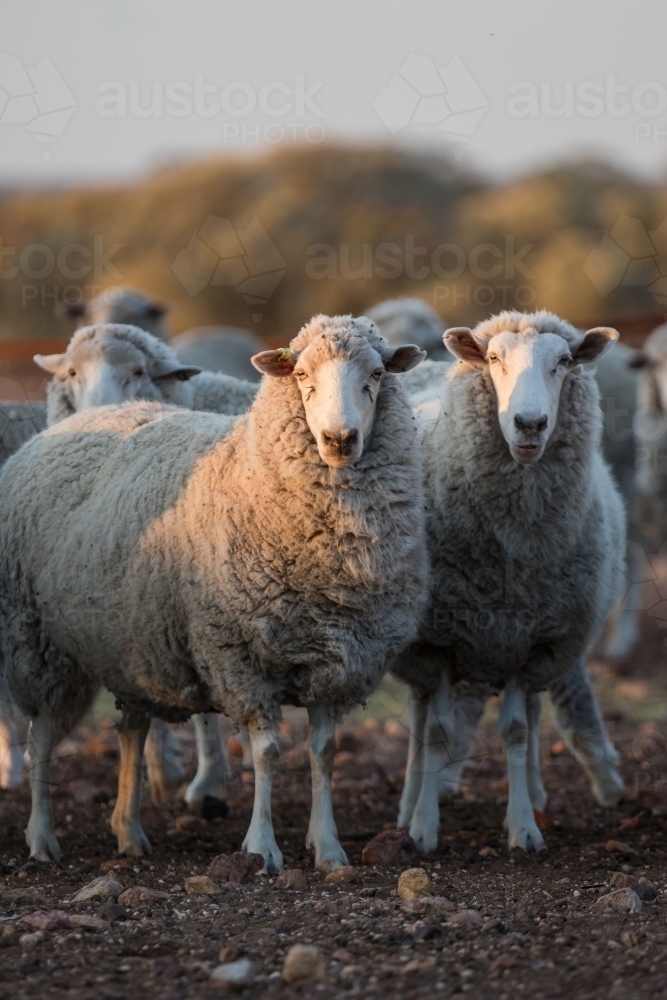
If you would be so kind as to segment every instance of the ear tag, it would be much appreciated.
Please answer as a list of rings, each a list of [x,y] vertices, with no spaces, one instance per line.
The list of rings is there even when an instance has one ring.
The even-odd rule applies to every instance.
[[[292,351],[288,348],[282,348],[277,351],[278,360],[283,361],[287,360],[291,357]]]

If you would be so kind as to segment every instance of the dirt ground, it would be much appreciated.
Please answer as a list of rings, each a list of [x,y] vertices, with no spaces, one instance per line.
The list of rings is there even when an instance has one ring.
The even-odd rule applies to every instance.
[[[63,857],[58,867],[30,863],[23,833],[29,813],[28,787],[0,794],[0,1000],[49,997],[79,1000],[218,998],[228,989],[210,978],[220,959],[247,957],[254,963],[256,982],[235,994],[250,997],[444,997],[465,992],[472,1000],[567,997],[620,1000],[667,996],[667,674],[663,636],[655,621],[644,615],[642,642],[632,663],[620,671],[591,665],[610,730],[620,752],[628,793],[620,807],[606,811],[596,806],[585,777],[545,717],[542,746],[543,772],[549,795],[546,856],[508,855],[502,828],[507,790],[502,750],[495,723],[497,704],[491,702],[461,797],[441,810],[441,845],[436,856],[407,858],[400,866],[363,866],[360,852],[371,837],[395,823],[405,760],[404,691],[395,684],[384,685],[367,708],[341,727],[335,774],[335,806],[340,836],[359,881],[336,886],[314,871],[304,844],[310,800],[303,714],[287,713],[283,731],[284,755],[274,798],[276,833],[288,867],[306,872],[308,890],[276,889],[275,879],[256,875],[238,889],[222,888],[212,896],[184,892],[186,877],[207,873],[213,856],[239,850],[251,813],[253,781],[248,761],[232,754],[233,776],[227,790],[228,818],[187,819],[183,803],[157,807],[144,803],[144,827],[155,849],[151,860],[118,859],[109,825],[117,771],[115,731],[103,720],[109,701],[62,747],[54,775],[54,808]],[[78,889],[104,873],[128,887],[143,886],[168,892],[164,902],[127,906],[127,917],[94,930],[66,926],[35,938],[23,918],[37,910],[97,915],[101,902],[71,903]],[[401,870],[418,865],[430,874],[434,892],[474,915],[460,918],[410,913],[395,891]],[[302,986],[284,984],[281,975],[285,954],[294,943],[316,944],[325,958],[326,981]],[[612,915],[595,903],[620,873],[636,884],[643,877],[659,891],[639,912]],[[185,757],[194,771],[191,734],[181,729]]]

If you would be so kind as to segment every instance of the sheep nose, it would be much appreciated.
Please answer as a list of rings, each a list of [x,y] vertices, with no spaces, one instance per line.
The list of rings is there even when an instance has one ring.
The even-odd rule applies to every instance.
[[[355,429],[336,431],[335,432],[326,430],[321,431],[323,445],[330,450],[336,452],[342,456],[346,456],[350,455],[357,443],[359,436],[359,432]]]
[[[514,420],[516,429],[525,433],[539,433],[547,429],[548,422],[548,416],[543,416],[539,417],[530,415],[526,415],[516,414]]]

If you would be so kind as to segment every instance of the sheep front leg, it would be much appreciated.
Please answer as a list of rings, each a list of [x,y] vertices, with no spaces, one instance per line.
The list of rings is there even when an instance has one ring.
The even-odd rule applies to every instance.
[[[215,713],[193,715],[193,719],[196,737],[198,758],[198,767],[195,777],[186,790],[185,801],[192,811],[201,811],[203,801],[206,796],[214,796],[224,789],[228,774],[225,752],[222,742],[218,717]]]
[[[529,796],[533,809],[542,812],[546,805],[548,797],[542,781],[540,755],[540,728],[541,700],[539,694],[531,694],[526,696],[526,711],[528,726],[528,744],[527,781]]]
[[[556,722],[568,745],[588,776],[591,783],[594,796],[600,805],[609,807],[617,804],[624,792],[624,782],[617,768],[618,755],[607,734],[597,701],[593,692],[584,659],[580,658],[574,666],[548,687],[555,713]]]
[[[409,743],[404,785],[400,801],[397,825],[398,829],[408,829],[420,794],[422,777],[424,737],[428,703],[425,698],[412,688],[409,706]]]
[[[333,814],[332,795],[332,782],[333,760],[335,753],[335,713],[331,705],[321,705],[308,708],[309,722],[309,743],[312,785],[312,799],[310,821],[305,845],[315,853],[315,869],[327,872],[348,864],[348,859],[338,839],[337,830]]]
[[[145,745],[145,755],[151,798],[154,804],[165,804],[172,801],[185,776],[180,763],[180,747],[168,724],[164,720],[152,719]]]
[[[30,849],[30,856],[41,862],[58,862],[60,858],[60,851],[54,828],[51,806],[50,782],[50,767],[55,747],[62,732],[52,713],[47,709],[32,719],[28,737],[28,749],[30,761],[30,777],[32,800],[31,814],[26,831],[26,841]]]
[[[439,791],[441,773],[451,762],[451,750],[455,737],[455,713],[453,708],[451,686],[447,674],[443,672],[437,692],[430,697],[424,730],[424,764],[421,780],[421,788],[410,825],[410,833],[419,852],[432,853],[437,848],[439,820]]]
[[[271,808],[271,797],[273,777],[279,756],[279,746],[275,724],[264,725],[256,720],[252,720],[248,726],[255,777],[255,793],[252,817],[248,831],[242,845],[244,850],[262,855],[264,862],[263,874],[275,874],[283,870],[283,857],[275,839],[272,823]]]
[[[499,720],[501,735],[505,746],[509,785],[509,797],[506,818],[509,849],[519,847],[531,853],[547,849],[536,823],[528,788],[527,770],[529,745],[529,726],[526,694],[515,677],[506,684]]]
[[[144,746],[150,725],[150,718],[144,715],[124,712],[117,724],[121,755],[117,801],[111,820],[111,826],[118,839],[118,853],[139,857],[153,853],[150,844],[141,826],[140,811],[142,779],[142,765]]]

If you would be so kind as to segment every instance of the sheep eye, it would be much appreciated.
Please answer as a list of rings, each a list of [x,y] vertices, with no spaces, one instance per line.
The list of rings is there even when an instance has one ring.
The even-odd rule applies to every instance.
[[[68,371],[68,376],[70,377],[74,377],[76,376],[76,372],[75,369],[71,368]]]
[[[139,368],[133,372],[133,375],[138,378],[139,378],[143,377],[144,373],[143,369]]]
[[[489,362],[496,362],[499,360],[498,356],[494,354],[490,354],[488,357]]]
[[[384,368],[378,368],[372,372],[371,376],[374,380],[379,381],[384,373]]]
[[[559,360],[558,364],[561,365],[568,365],[571,359],[569,355],[565,356],[562,356]]]
[[[294,373],[297,379],[302,380],[306,378],[307,378],[307,374],[304,370],[300,370]]]

